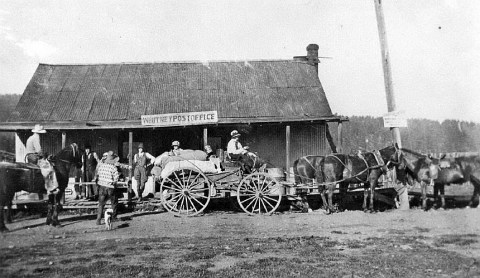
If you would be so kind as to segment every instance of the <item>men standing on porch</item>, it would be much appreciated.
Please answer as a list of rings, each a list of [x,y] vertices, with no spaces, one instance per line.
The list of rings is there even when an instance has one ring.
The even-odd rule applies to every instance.
[[[40,141],[40,135],[38,134],[42,134],[46,133],[42,125],[36,124],[34,128],[35,129],[32,129],[33,134],[27,139],[26,144],[26,150],[25,148],[27,162],[30,163],[37,164],[38,160],[44,156],[41,146]]]
[[[103,211],[107,200],[110,200],[113,211],[112,219],[117,219],[117,212],[118,196],[116,190],[116,186],[119,178],[119,174],[117,168],[119,157],[115,155],[113,151],[109,151],[104,162],[98,164],[98,168],[96,174],[95,179],[99,187],[98,189],[99,199],[98,204],[96,224],[101,226],[101,220],[103,216]]]
[[[92,149],[90,144],[85,144],[85,152],[82,157],[82,163],[84,182],[92,182],[95,176],[95,173],[99,159],[97,154]],[[98,200],[98,188],[96,184],[87,184],[86,187],[86,196],[90,198],[90,199],[94,201]]]
[[[248,152],[249,147],[247,146],[243,147],[241,143],[239,141],[240,134],[237,130],[233,130],[230,134],[231,134],[231,139],[228,143],[227,148],[227,152],[231,159],[234,160],[239,160],[240,157]]]
[[[147,173],[147,167],[153,164],[156,158],[144,150],[143,142],[138,145],[138,153],[134,157],[134,162],[136,165],[134,171],[134,176],[136,180],[137,184],[138,201],[143,201],[143,192],[145,188],[145,184],[148,180]]]

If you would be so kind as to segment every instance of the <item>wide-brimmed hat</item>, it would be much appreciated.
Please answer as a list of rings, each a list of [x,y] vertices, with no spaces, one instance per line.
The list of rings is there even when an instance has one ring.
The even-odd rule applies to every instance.
[[[35,129],[30,130],[34,133],[46,133],[46,129],[45,131],[44,128],[42,125],[36,124],[34,128]]]
[[[143,143],[139,143],[138,148],[140,148],[144,149],[144,147]]]
[[[105,160],[104,163],[114,164],[118,163],[119,159],[120,158],[116,155],[115,155],[113,151],[109,151],[108,153],[107,151],[107,155]]]
[[[236,130],[234,130],[230,133],[231,135],[231,137],[236,138],[236,137],[240,137],[240,133]]]
[[[180,142],[178,141],[173,141],[172,144],[172,146],[180,146]]]

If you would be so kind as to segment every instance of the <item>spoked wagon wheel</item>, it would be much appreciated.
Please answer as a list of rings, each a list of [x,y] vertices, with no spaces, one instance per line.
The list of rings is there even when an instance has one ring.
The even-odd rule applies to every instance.
[[[280,204],[282,196],[281,190],[283,186],[278,181],[266,173],[261,172],[257,172],[249,175],[244,178],[239,185],[237,191],[237,197],[238,203],[243,210],[250,215],[261,214],[266,214],[268,215],[274,212]]]
[[[163,179],[160,188],[162,203],[166,210],[178,216],[193,216],[202,212],[207,206],[211,197],[211,184],[207,177],[199,170],[193,167],[191,168],[184,168],[172,171],[168,174],[167,178]]]

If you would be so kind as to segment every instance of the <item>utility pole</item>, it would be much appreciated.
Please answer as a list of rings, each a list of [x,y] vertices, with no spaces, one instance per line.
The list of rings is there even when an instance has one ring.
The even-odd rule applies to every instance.
[[[382,62],[387,103],[388,112],[393,112],[397,110],[396,104],[395,97],[393,89],[392,78],[389,53],[385,25],[384,15],[383,13],[382,0],[374,0],[376,13],[377,23],[381,48]],[[408,196],[407,188],[405,186],[396,191],[400,198],[400,209],[409,209]],[[401,142],[400,131],[398,127],[391,128],[393,137],[397,145],[401,148],[402,146]]]

